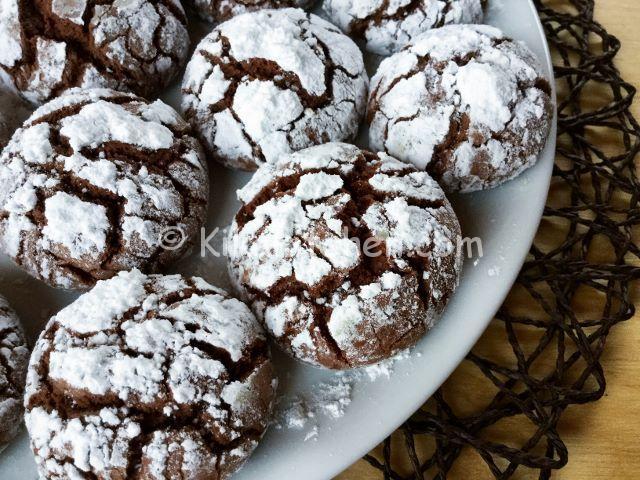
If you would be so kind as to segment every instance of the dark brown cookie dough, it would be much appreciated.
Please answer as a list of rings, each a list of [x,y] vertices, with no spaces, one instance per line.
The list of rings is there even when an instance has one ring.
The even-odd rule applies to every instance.
[[[237,15],[258,10],[272,9],[293,8],[310,9],[316,2],[316,0],[187,0],[187,5],[190,5],[197,14],[206,20],[217,23],[225,21]]]
[[[189,40],[184,12],[179,0],[0,0],[0,66],[13,80],[18,90],[33,103],[41,104],[72,87],[106,87],[133,92],[147,98],[153,97],[175,77],[185,62],[189,47]]]
[[[389,55],[399,50],[423,32],[451,24],[482,23],[485,0],[400,0],[396,1],[372,0],[325,0],[323,8],[331,20],[346,33],[365,41],[367,51],[381,55]]]
[[[0,296],[0,450],[1,452],[17,434],[22,424],[23,412],[23,399],[26,373],[29,360],[29,351],[22,327],[16,315],[4,298]]]
[[[367,117],[370,124],[369,137],[371,147],[383,151],[427,171],[439,181],[445,190],[466,192],[492,188],[515,177],[535,163],[546,142],[553,116],[553,108],[550,84],[544,77],[533,53],[522,43],[509,39],[499,30],[491,26],[453,25],[426,32],[401,51],[383,61],[373,78]]]
[[[199,142],[191,136],[191,129],[174,110],[160,101],[150,103],[134,95],[99,89],[83,91],[75,89],[39,108],[14,136],[0,157],[0,247],[20,266],[36,277],[54,286],[64,288],[85,288],[122,270],[137,268],[150,272],[157,271],[182,255],[189,247],[204,222],[208,199],[208,179],[205,159]]]
[[[18,129],[31,113],[33,109],[10,88],[0,82],[0,154],[14,133]]]
[[[341,369],[374,363],[415,344],[435,322],[458,284],[461,262],[456,244],[461,232],[458,220],[442,190],[429,175],[384,154],[376,155],[343,143],[331,143],[302,150],[274,164],[263,165],[238,195],[243,204],[230,229],[228,255],[230,275],[240,293],[247,298],[277,343],[293,356],[306,362],[330,368]]]
[[[356,45],[334,26],[318,17],[298,9],[259,11],[240,15],[216,27],[198,46],[187,67],[182,87],[183,95],[182,108],[186,118],[190,120],[211,157],[230,167],[251,170],[265,162],[275,161],[278,157],[313,145],[334,141],[347,141],[355,138],[365,109],[368,81],[362,54]]]
[[[25,399],[26,411],[25,419],[41,477],[53,480],[80,478],[154,480],[173,479],[196,480],[203,479],[224,480],[239,468],[256,446],[267,427],[276,387],[266,339],[262,329],[247,306],[197,277],[144,275],[134,269],[102,282],[52,318],[37,342],[30,363]]]

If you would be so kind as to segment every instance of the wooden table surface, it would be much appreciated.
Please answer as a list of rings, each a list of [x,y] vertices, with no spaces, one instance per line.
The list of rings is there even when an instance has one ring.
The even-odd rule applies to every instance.
[[[570,480],[630,480],[640,479],[640,312],[633,320],[615,327],[608,340],[607,347],[601,362],[605,369],[608,387],[606,396],[594,404],[571,407],[561,420],[560,433],[569,450],[569,461],[567,466],[554,474],[553,479]],[[622,49],[617,58],[617,65],[625,80],[640,88],[640,0],[596,0],[596,19],[622,41]],[[472,451],[465,451],[449,478],[456,480],[481,480],[493,478],[486,467]],[[383,477],[363,461],[359,461],[334,480],[379,480]],[[491,340],[495,330],[489,329],[482,341],[499,346],[501,342]],[[530,472],[524,472],[514,477],[523,480],[532,480],[538,477]],[[635,102],[633,110],[636,118],[640,120],[640,99]],[[461,378],[465,374],[463,366],[453,377]],[[636,304],[640,307],[640,295]]]

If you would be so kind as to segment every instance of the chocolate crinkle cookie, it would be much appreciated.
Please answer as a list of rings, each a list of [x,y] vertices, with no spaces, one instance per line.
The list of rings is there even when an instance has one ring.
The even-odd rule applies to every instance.
[[[178,0],[0,0],[0,66],[10,77],[25,97],[34,103],[41,104],[71,87],[106,87],[130,91],[145,97],[154,96],[172,80],[182,67],[188,54],[189,40],[183,8]]]
[[[501,31],[489,26],[453,25],[425,33],[404,49],[383,61],[373,79],[368,108],[369,138],[372,148],[382,150],[433,175],[446,190],[467,192],[491,188],[513,178],[535,163],[546,142],[553,116],[551,85],[544,77],[533,53],[523,44],[507,38]]]
[[[396,52],[413,40],[418,35],[431,29],[450,24],[458,24],[481,23],[483,15],[484,0],[402,0],[393,2],[380,0],[325,0],[322,7],[331,20],[348,34],[365,41],[367,50],[378,55],[388,55]]]
[[[2,451],[19,432],[23,416],[23,400],[25,385],[25,379],[29,358],[29,351],[22,327],[16,315],[4,298],[0,296],[0,451]]]
[[[187,0],[186,4],[190,6],[200,17],[211,22],[222,22],[240,14],[267,9],[295,8],[308,9],[312,7],[316,2],[316,0]]]
[[[253,170],[260,164],[273,161],[280,156],[315,144],[354,139],[365,109],[368,81],[361,52],[353,42],[335,27],[318,17],[298,9],[263,10],[241,15],[220,25],[199,44],[188,66],[183,83],[183,110],[213,158],[230,167]]]
[[[35,345],[28,372],[25,400],[26,411],[25,420],[41,477],[54,480],[87,478],[153,480],[173,479],[196,480],[204,479],[223,480],[239,468],[253,450],[267,427],[276,387],[266,339],[262,329],[247,306],[197,277],[145,275],[135,270],[102,282],[51,319]]]
[[[263,165],[239,194],[242,205],[231,227],[228,242],[228,258],[230,275],[238,290],[249,302],[277,343],[292,356],[309,363],[335,369],[342,369],[374,363],[415,344],[433,324],[446,305],[458,283],[462,261],[457,246],[460,228],[456,215],[440,187],[428,174],[383,153],[376,155],[343,143],[331,143],[300,151],[274,164]]]
[[[184,253],[204,222],[208,199],[208,178],[204,155],[190,128],[173,109],[159,101],[151,103],[133,95],[107,90],[73,90],[38,109],[16,133],[0,156],[0,246],[15,262],[34,276],[56,287],[85,288],[120,271],[137,267],[151,272],[160,269]]]
[[[11,137],[14,133],[30,115],[33,109],[12,89],[0,81],[0,153],[9,141]]]

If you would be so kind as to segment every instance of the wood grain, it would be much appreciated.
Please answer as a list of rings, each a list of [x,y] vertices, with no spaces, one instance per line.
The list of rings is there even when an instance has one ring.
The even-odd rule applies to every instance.
[[[594,404],[573,407],[566,412],[560,424],[560,432],[569,449],[569,464],[552,477],[560,480],[607,479],[623,480],[640,478],[640,313],[634,319],[615,328],[608,340],[608,344],[602,362],[606,372],[608,388],[606,396]],[[611,33],[617,36],[622,42],[622,48],[617,58],[617,65],[625,80],[640,87],[640,0],[596,0],[596,18]],[[484,465],[472,451],[466,449],[449,478],[455,480],[488,480],[493,478]],[[363,461],[358,461],[334,480],[379,480],[383,477]],[[497,329],[489,328],[481,341],[479,348],[500,350],[505,344],[499,337]],[[467,366],[463,365],[453,375],[448,384],[455,384],[460,379],[465,378]],[[514,478],[521,480],[532,480],[537,477],[530,472],[522,472]],[[640,102],[636,101],[633,108],[636,118],[640,118]],[[483,385],[472,385],[475,392],[483,389]],[[586,304],[579,307],[588,311],[590,305]],[[640,306],[640,295],[635,305]]]

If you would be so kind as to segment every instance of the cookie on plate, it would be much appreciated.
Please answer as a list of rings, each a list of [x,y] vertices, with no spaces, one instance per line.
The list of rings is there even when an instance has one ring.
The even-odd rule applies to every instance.
[[[316,16],[297,9],[262,10],[237,16],[215,28],[198,46],[188,66],[183,82],[183,111],[199,134],[200,139],[212,157],[229,167],[252,170],[263,163],[273,161],[280,156],[315,144],[354,139],[365,110],[368,80],[362,55],[357,46],[334,26]]]
[[[414,1],[406,0],[394,2],[378,0],[325,0],[322,7],[331,20],[346,33],[364,41],[366,50],[379,55],[389,55],[399,50],[423,32],[450,24],[482,23],[485,0],[422,0]]]
[[[293,8],[310,9],[317,0],[187,0],[187,2],[199,16],[208,21],[216,23],[222,22],[240,14],[259,10],[270,9]]]
[[[0,451],[2,451],[17,434],[22,424],[23,414],[23,400],[25,385],[25,379],[29,358],[29,351],[22,327],[15,313],[4,298],[0,296]]]
[[[188,480],[228,478],[250,455],[267,427],[276,387],[264,332],[247,306],[197,277],[145,275],[135,270],[101,282],[51,319],[36,343],[29,367],[25,399],[25,420],[41,477],[49,479],[96,478],[154,480],[177,478]]]
[[[0,157],[0,247],[20,266],[36,277],[58,288],[85,288],[120,271],[136,267],[150,272],[157,271],[183,254],[189,247],[204,222],[208,199],[208,175],[203,151],[199,143],[191,134],[191,128],[173,109],[160,101],[150,103],[134,95],[99,89],[86,91],[75,89],[39,108],[15,134]]]
[[[372,148],[382,150],[433,175],[446,190],[467,192],[491,188],[513,178],[535,163],[546,142],[553,116],[551,87],[534,55],[524,44],[512,40],[492,26],[453,25],[427,32],[401,51],[383,61],[372,80],[372,90],[369,98],[367,119],[370,124],[369,140]]]
[[[145,97],[155,96],[176,76],[187,58],[189,46],[189,37],[186,27],[186,18],[180,2],[176,0],[157,1],[153,0],[83,0],[77,1],[43,0],[22,1],[18,0],[0,0],[0,44],[4,45],[0,53],[0,68],[8,74],[24,97],[37,104],[43,103],[71,87],[106,87],[134,92]]]
[[[273,164],[263,165],[238,195],[243,204],[230,229],[228,241],[228,263],[231,277],[240,293],[246,298],[277,343],[292,356],[309,363],[335,369],[343,369],[374,363],[415,344],[433,324],[446,305],[458,283],[462,261],[457,246],[460,228],[456,215],[440,187],[428,174],[383,153],[377,155],[343,143],[331,143],[302,150]]]
[[[14,132],[19,128],[32,112],[33,109],[12,89],[0,82],[0,153],[9,141]]]

